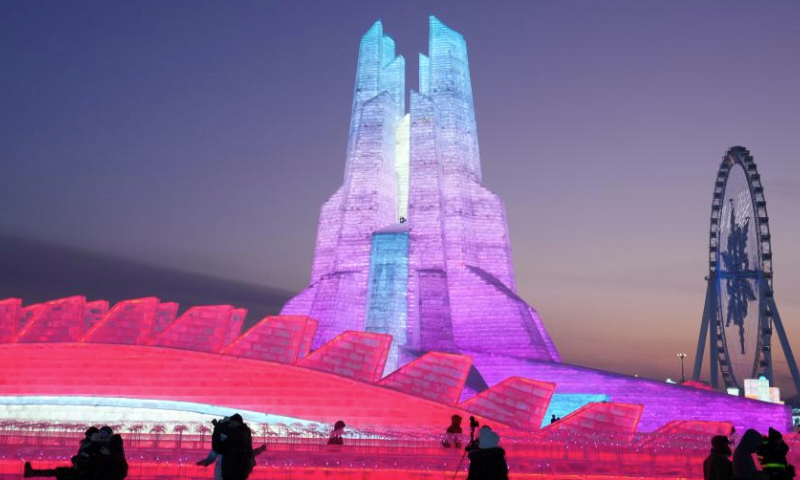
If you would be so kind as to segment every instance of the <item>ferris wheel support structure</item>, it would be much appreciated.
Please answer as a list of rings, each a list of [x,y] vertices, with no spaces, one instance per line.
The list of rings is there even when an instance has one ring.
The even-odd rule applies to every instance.
[[[743,147],[733,147],[724,156],[717,174],[712,203],[709,236],[709,273],[706,278],[707,290],[692,378],[700,380],[706,343],[709,351],[710,383],[714,388],[743,388],[744,379],[765,376],[772,385],[774,378],[771,343],[773,328],[777,334],[796,389],[800,394],[800,374],[774,299],[771,238],[763,186],[755,163],[749,151]]]

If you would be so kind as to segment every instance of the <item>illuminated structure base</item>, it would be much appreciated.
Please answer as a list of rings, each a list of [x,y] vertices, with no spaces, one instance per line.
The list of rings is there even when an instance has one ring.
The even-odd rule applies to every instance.
[[[239,411],[270,450],[260,460],[254,478],[429,478],[455,468],[459,453],[438,445],[450,415],[473,416],[501,433],[515,478],[548,478],[555,474],[587,478],[604,473],[619,478],[697,478],[709,436],[752,427],[789,429],[789,407],[733,397],[706,390],[666,384],[557,363],[507,357],[429,352],[384,377],[391,341],[389,334],[348,331],[312,351],[317,322],[305,316],[269,316],[241,335],[227,335],[242,324],[246,311],[228,306],[193,307],[177,318],[177,305],[149,297],[121,302],[109,309],[108,303],[73,297],[24,307],[19,299],[0,300],[0,325],[8,334],[0,349],[0,472],[19,473],[22,459],[67,459],[86,425],[108,423],[125,435],[134,478],[150,478],[180,469],[180,478],[205,478],[211,473],[189,465],[203,457],[208,448],[208,418]],[[472,367],[491,363],[493,372],[507,371],[518,376],[490,378],[491,387],[463,401],[463,392]],[[334,452],[323,447],[330,425],[341,418],[349,425],[345,448]],[[549,425],[551,414],[564,418]]]

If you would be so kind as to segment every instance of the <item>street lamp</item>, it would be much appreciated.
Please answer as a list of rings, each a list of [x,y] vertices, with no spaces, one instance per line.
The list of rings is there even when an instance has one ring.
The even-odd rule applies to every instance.
[[[684,360],[688,355],[685,353],[679,353],[676,355],[680,358],[681,362],[681,376],[682,382],[680,383],[684,383],[686,380],[685,381],[684,364]]]

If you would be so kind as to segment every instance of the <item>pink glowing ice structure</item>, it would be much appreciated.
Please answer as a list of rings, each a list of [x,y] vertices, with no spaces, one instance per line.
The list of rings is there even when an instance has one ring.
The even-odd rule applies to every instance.
[[[505,377],[491,380],[493,386],[465,400],[463,394],[471,367],[491,362],[494,357],[433,352],[425,354],[383,377],[392,337],[386,334],[347,331],[312,351],[310,347],[318,322],[304,316],[267,317],[246,332],[234,337],[229,332],[240,330],[244,312],[231,306],[192,307],[175,319],[176,304],[148,297],[118,303],[100,318],[86,323],[102,302],[87,302],[79,296],[23,307],[19,299],[0,300],[0,325],[17,334],[0,345],[0,370],[4,373],[0,396],[41,395],[78,395],[183,401],[263,412],[330,424],[342,416],[354,427],[379,429],[397,425],[423,429],[438,429],[442,420],[454,412],[482,417],[499,428],[537,431],[551,402],[559,402],[559,394],[605,391],[612,401],[606,405],[635,404],[642,407],[630,431],[654,431],[671,421],[730,422],[740,431],[752,427],[764,430],[770,426],[789,431],[789,407],[735,397],[707,390],[638,379],[561,363],[520,360],[508,367],[509,357],[499,356],[501,368],[513,368]],[[227,385],[231,392],[222,396],[210,383],[197,384],[212,371],[239,372]],[[164,315],[166,327],[154,332],[160,313]],[[35,332],[49,332],[42,341],[31,341]],[[104,362],[86,361],[96,356]]]
[[[382,375],[390,350],[391,335],[348,331],[313,350],[309,349],[318,324],[307,316],[270,316],[228,342],[228,333],[240,327],[244,312],[229,306],[192,307],[176,318],[177,304],[150,298],[122,301],[109,309],[106,302],[73,297],[24,307],[19,299],[0,300],[0,324],[11,333],[0,346],[0,402],[35,410],[35,397],[66,406],[86,398],[87,406],[106,402],[174,409],[177,401],[274,415],[327,426],[344,417],[352,430],[347,446],[334,452],[323,448],[325,429],[292,424],[254,426],[271,446],[253,478],[350,478],[355,474],[377,479],[426,478],[434,471],[439,476],[456,465],[457,452],[439,447],[439,434],[450,415],[473,416],[501,433],[516,478],[547,478],[548,474],[590,479],[599,474],[643,478],[695,478],[710,436],[751,427],[781,426],[788,407],[732,397],[702,389],[635,380],[622,376],[603,385],[615,401],[587,404],[544,429],[539,428],[551,403],[557,401],[559,388],[583,390],[607,380],[611,374],[552,362],[526,363],[540,367],[535,380],[511,376],[466,400],[461,400],[474,357],[430,351],[386,376]],[[204,455],[202,424],[184,426],[188,434],[140,430],[143,419],[118,425],[129,440],[134,478],[151,478],[177,471],[186,478],[201,478],[204,472],[191,466],[190,460]],[[72,414],[58,422],[0,421],[0,473],[18,474],[21,458],[41,458],[40,466],[67,459],[75,445],[63,441],[67,431],[80,431],[84,422]],[[660,394],[668,406],[672,397],[686,403],[683,409],[666,409],[653,399]],[[638,389],[643,400],[619,400],[625,389]],[[32,332],[52,332],[42,342],[31,341]],[[217,388],[221,377],[226,389]]]

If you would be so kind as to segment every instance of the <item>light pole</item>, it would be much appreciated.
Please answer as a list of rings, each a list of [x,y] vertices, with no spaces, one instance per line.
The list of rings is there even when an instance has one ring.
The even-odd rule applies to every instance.
[[[684,360],[688,355],[685,353],[679,353],[676,355],[680,358],[681,362],[681,379],[682,379],[681,383],[685,382],[684,364]]]

